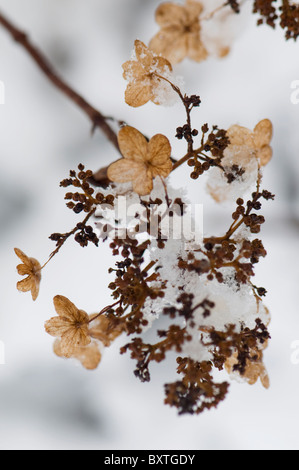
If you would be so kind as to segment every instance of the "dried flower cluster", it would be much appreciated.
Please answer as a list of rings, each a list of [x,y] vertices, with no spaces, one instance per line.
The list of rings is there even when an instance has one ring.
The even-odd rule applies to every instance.
[[[272,123],[267,119],[260,121],[252,131],[236,124],[224,130],[208,123],[198,128],[193,125],[193,113],[201,104],[200,95],[186,95],[173,79],[173,65],[188,57],[199,62],[208,56],[201,37],[201,20],[205,21],[201,3],[195,0],[186,0],[185,4],[164,3],[157,10],[156,19],[161,29],[147,46],[139,40],[135,40],[135,55],[123,65],[123,76],[128,83],[125,95],[126,103],[135,108],[150,102],[161,105],[173,94],[181,101],[187,120],[178,124],[172,136],[156,135],[149,139],[140,130],[120,122],[117,145],[121,157],[95,175],[82,164],[59,184],[67,190],[65,197],[67,207],[76,214],[83,214],[83,219],[68,233],[54,233],[49,237],[57,244],[43,268],[36,260],[15,249],[23,264],[18,266],[19,274],[29,276],[16,285],[20,291],[31,291],[33,299],[37,298],[42,270],[72,235],[81,247],[108,242],[116,263],[108,271],[114,277],[108,285],[113,300],[110,306],[98,308],[98,313],[90,315],[62,295],[54,296],[54,305],[57,315],[45,323],[46,332],[55,338],[54,351],[59,357],[78,359],[86,369],[95,369],[101,361],[103,350],[122,334],[128,336],[120,352],[129,353],[136,362],[135,374],[142,382],[150,381],[150,363],[164,361],[170,351],[177,353],[178,380],[165,385],[165,403],[178,409],[179,413],[197,414],[216,406],[225,398],[229,387],[228,376],[236,376],[253,385],[259,378],[265,388],[269,388],[269,380],[263,361],[263,352],[269,341],[269,313],[262,301],[267,289],[253,283],[256,264],[267,255],[262,240],[257,238],[265,219],[261,212],[263,202],[274,199],[274,195],[262,188],[262,172],[271,159]],[[206,174],[208,191],[217,202],[229,201],[233,207],[232,220],[225,234],[205,235],[199,240],[197,230],[193,228],[185,188],[187,181],[182,181],[182,190],[174,190],[169,182],[169,175],[185,164],[190,166],[190,180],[197,180]],[[171,138],[186,141],[186,153],[176,158],[172,155]],[[255,2],[255,7],[264,17],[273,18],[272,2]],[[157,341],[152,343],[145,342],[143,332],[154,327]],[[239,13],[239,2],[230,1],[224,5]],[[222,371],[224,379],[221,383],[214,379],[215,371]],[[163,329],[160,323],[162,317],[167,320]],[[188,232],[183,229],[191,221]]]

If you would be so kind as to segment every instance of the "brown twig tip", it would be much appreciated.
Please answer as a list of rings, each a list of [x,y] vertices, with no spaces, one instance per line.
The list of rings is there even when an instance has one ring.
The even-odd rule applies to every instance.
[[[17,43],[23,47],[39,68],[55,86],[58,89],[72,101],[88,116],[92,123],[93,129],[99,127],[108,139],[114,146],[119,151],[117,135],[108,123],[106,117],[89,103],[59,76],[50,63],[38,47],[33,44],[25,33],[19,29],[0,11],[0,23],[4,29],[8,32]]]

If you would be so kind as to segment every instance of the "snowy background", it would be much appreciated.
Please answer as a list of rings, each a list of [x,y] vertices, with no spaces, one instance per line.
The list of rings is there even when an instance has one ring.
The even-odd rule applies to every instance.
[[[267,391],[258,384],[254,386],[232,383],[228,397],[217,409],[196,417],[178,417],[175,410],[163,405],[163,384],[175,378],[173,358],[152,369],[152,382],[141,385],[132,374],[134,365],[128,356],[119,356],[120,339],[107,351],[97,372],[87,372],[75,363],[57,358],[52,351],[53,339],[44,332],[43,323],[54,314],[52,299],[57,293],[67,296],[78,306],[91,313],[108,304],[110,299],[107,285],[110,281],[107,271],[112,256],[107,246],[81,248],[71,240],[45,270],[39,298],[34,304],[29,295],[18,293],[15,288],[17,280],[15,246],[44,263],[54,246],[47,238],[53,232],[71,229],[77,219],[64,205],[64,190],[59,188],[59,181],[81,162],[95,170],[119,157],[98,131],[91,139],[89,120],[47,81],[22,49],[0,27],[0,79],[6,86],[6,104],[0,106],[0,340],[5,343],[6,365],[0,365],[0,449],[299,449],[299,366],[291,363],[291,343],[299,339],[298,289],[299,283],[299,106],[290,103],[291,83],[299,79],[298,56],[299,43],[285,42],[281,31],[255,27],[255,19],[246,7],[243,14],[229,30],[237,35],[230,55],[224,60],[211,59],[199,65],[186,61],[176,67],[176,74],[184,76],[187,92],[201,94],[203,104],[194,115],[197,126],[207,122],[224,127],[237,123],[252,128],[263,118],[271,118],[275,131],[273,143],[274,158],[266,170],[264,186],[277,195],[276,202],[266,202],[264,212],[267,222],[263,230],[263,239],[269,256],[257,266],[256,284],[265,286],[269,292],[265,302],[272,314],[270,329],[272,339],[264,357],[271,381],[271,388]],[[153,15],[159,0],[0,0],[1,9],[32,36],[59,71],[72,85],[105,114],[120,117],[150,136],[160,131],[170,138],[177,157],[185,151],[183,144],[174,140],[174,128],[184,123],[184,113],[180,106],[163,108],[150,104],[137,110],[127,107],[123,98],[126,84],[122,78],[121,64],[129,58],[136,37],[147,43],[157,30]],[[204,202],[206,232],[222,233],[230,223],[229,212],[217,207],[204,192],[204,180],[190,182],[187,167],[172,177],[174,187],[186,180],[192,201]]]

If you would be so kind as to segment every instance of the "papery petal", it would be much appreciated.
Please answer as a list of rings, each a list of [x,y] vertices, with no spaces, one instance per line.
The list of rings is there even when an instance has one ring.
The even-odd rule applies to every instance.
[[[45,322],[45,329],[48,334],[55,337],[60,337],[64,334],[71,328],[72,328],[71,323],[61,317],[52,317],[51,319]]]
[[[28,276],[28,277],[22,280],[17,283],[17,288],[18,290],[23,292],[27,292],[31,290],[34,284],[33,283],[32,276]]]
[[[121,152],[124,158],[138,162],[146,161],[148,147],[148,143],[145,137],[136,129],[130,126],[125,126],[119,131],[118,136],[118,141]]]
[[[200,2],[192,0],[186,0],[185,8],[188,14],[190,20],[191,19],[198,18],[201,14],[203,11],[203,6]]]
[[[37,299],[39,292],[39,288],[40,284],[38,279],[35,279],[35,282],[33,282],[32,289],[31,288],[31,293],[33,301],[35,301]]]
[[[264,119],[257,124],[254,130],[254,141],[257,148],[260,148],[270,143],[273,135],[273,127],[271,121],[267,119]]]
[[[74,354],[74,349],[79,346],[86,346],[90,344],[91,340],[87,333],[88,332],[81,328],[71,328],[62,335],[60,345],[61,349],[61,353],[66,357],[70,357]]]
[[[153,188],[153,182],[151,170],[147,169],[141,173],[140,174],[133,182],[133,189],[138,195],[143,196],[150,194]]]
[[[145,69],[148,69],[151,65],[154,57],[152,51],[150,51],[148,47],[141,41],[136,39],[135,44],[135,52],[137,60],[142,64]]]
[[[245,146],[255,147],[253,141],[252,132],[248,129],[244,127],[237,125],[233,125],[227,130],[227,134],[229,138],[230,142],[230,145],[234,145],[238,146],[247,145]]]
[[[31,267],[29,267],[24,264],[19,264],[17,267],[18,274],[24,276],[22,275],[27,275],[31,274]]]
[[[188,50],[187,35],[180,30],[175,27],[171,27],[164,28],[154,36],[150,42],[149,46],[152,50],[158,54],[160,54],[171,62],[171,64],[176,64],[182,61],[187,55]]]
[[[128,105],[136,108],[144,105],[151,100],[152,96],[152,86],[151,81],[148,77],[141,80],[137,80],[128,84],[125,93],[125,101]]]
[[[123,158],[111,164],[108,170],[108,176],[110,180],[114,182],[121,183],[131,182],[135,180],[142,172],[146,170],[146,165],[142,162],[136,162],[132,160],[125,159]]]
[[[196,33],[189,33],[187,37],[188,39],[188,57],[193,60],[197,62],[200,62],[207,59],[208,55],[208,53],[202,42],[200,37],[200,33]]]
[[[84,368],[88,370],[95,370],[98,366],[101,360],[102,356],[97,343],[94,340],[91,344],[85,347],[80,347],[75,349],[74,353],[74,357],[79,360]]]
[[[53,300],[56,311],[61,318],[68,321],[72,323],[88,323],[89,319],[87,313],[82,310],[80,310],[67,298],[60,295],[56,295]]]
[[[154,166],[159,166],[163,164],[170,159],[171,151],[171,146],[169,141],[167,137],[161,134],[156,134],[158,135],[153,136],[150,141],[148,145],[148,156],[147,160]]]
[[[168,2],[160,5],[157,9],[155,15],[156,22],[162,27],[166,27],[172,25],[176,25],[181,27],[186,23],[187,17],[186,10],[184,6]]]
[[[123,78],[129,81],[138,80],[142,79],[146,73],[144,67],[138,62],[134,60],[129,60],[122,65],[123,70],[124,70],[123,74]]]
[[[14,248],[15,253],[22,261],[25,265],[30,267],[31,265],[30,258],[23,252],[19,249],[18,248]]]
[[[264,166],[268,164],[272,158],[273,152],[271,147],[267,145],[266,145],[259,150],[258,149],[257,155],[260,161],[261,166]]]

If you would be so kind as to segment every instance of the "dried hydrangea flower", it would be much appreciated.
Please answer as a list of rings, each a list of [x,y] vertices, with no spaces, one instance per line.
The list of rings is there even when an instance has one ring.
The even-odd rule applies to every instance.
[[[96,341],[92,341],[89,345],[85,346],[80,346],[73,348],[73,352],[71,357],[79,360],[84,368],[88,370],[95,370],[98,366],[101,360],[102,356],[99,347],[98,343]],[[61,339],[56,339],[53,346],[54,352],[58,357],[65,358],[65,356],[61,347]]]
[[[58,315],[58,317],[53,317],[45,323],[46,332],[52,336],[61,338],[60,346],[61,354],[65,357],[72,357],[77,347],[87,346],[91,341],[88,330],[89,322],[89,318],[86,312],[79,310],[68,298],[58,295],[53,298],[55,308]]]
[[[230,127],[227,132],[230,141],[230,145],[241,146],[247,147],[255,152],[256,156],[259,160],[261,166],[268,164],[272,157],[272,149],[270,145],[273,133],[273,127],[271,121],[267,119],[264,119],[257,124],[253,131],[251,131],[247,128],[236,125]]]
[[[161,4],[156,11],[156,21],[162,29],[154,36],[149,45],[150,49],[168,59],[173,65],[180,62],[187,57],[197,62],[201,62],[207,58],[208,53],[201,39],[201,33],[200,16],[203,10],[203,6],[198,2],[194,0],[186,0],[186,5],[180,5],[169,2]]]
[[[171,147],[168,139],[164,135],[158,134],[151,138],[149,142],[146,139],[138,130],[130,126],[126,126],[119,131],[118,138],[118,142],[123,158],[111,164],[108,169],[108,176],[111,181],[118,183],[123,183],[132,182],[134,191],[141,196],[149,195],[153,188],[153,179],[158,176],[166,178],[172,170],[172,163],[170,158],[171,154]]]
[[[26,292],[31,291],[32,298],[35,302],[38,296],[41,277],[41,266],[39,262],[34,258],[30,258],[26,255],[19,249],[15,248],[14,250],[16,254],[21,260],[24,264],[19,264],[17,267],[18,274],[22,276],[27,275],[27,277],[17,283],[17,289],[22,292]]]
[[[160,75],[169,78],[172,71],[172,67],[168,60],[155,54],[147,48],[143,42],[136,40],[135,43],[135,50],[136,60],[134,59],[128,61],[123,64],[123,77],[129,82],[125,94],[125,100],[127,104],[133,107],[138,107],[143,105],[150,101],[158,105],[161,104],[161,90],[162,92],[166,84],[156,75]]]

